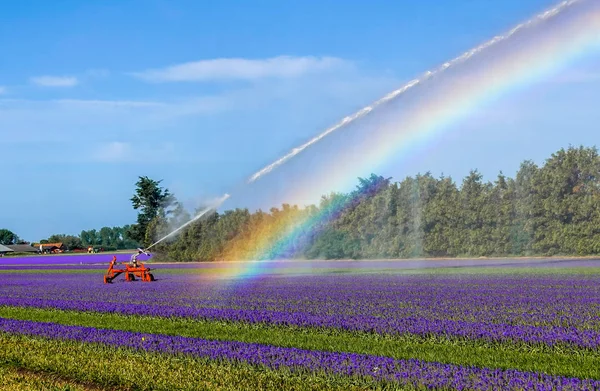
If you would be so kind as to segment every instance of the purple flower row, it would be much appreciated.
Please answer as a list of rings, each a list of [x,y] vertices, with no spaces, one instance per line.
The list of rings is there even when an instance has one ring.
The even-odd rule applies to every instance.
[[[261,268],[265,270],[303,269],[316,270],[326,268],[365,269],[373,271],[382,270],[386,271],[395,270],[438,268],[481,268],[496,267],[527,268],[550,268],[558,270],[562,268],[577,268],[600,267],[600,259],[517,259],[431,259],[389,260],[291,260],[261,261]],[[71,265],[83,263],[108,263],[112,257],[113,252],[94,254],[77,254],[71,253],[56,255],[36,256],[11,256],[0,259],[0,265],[54,264]],[[232,265],[227,262],[195,262],[183,263],[170,263],[168,267],[185,268],[228,268]],[[134,250],[116,253],[119,260],[128,260],[130,255]],[[139,259],[147,259],[145,255]]]
[[[134,287],[119,283],[111,287],[103,286],[101,275],[42,276],[12,274],[3,276],[4,284],[0,285],[0,296],[69,299],[76,296],[91,301],[110,301],[114,296],[115,290],[124,293],[135,288],[136,294],[119,300],[132,300],[153,303],[158,298],[177,306],[235,308],[269,310],[283,312],[302,312],[312,314],[333,314],[364,315],[389,318],[420,317],[495,323],[561,326],[600,329],[600,277],[572,276],[547,277],[473,276],[452,277],[420,276],[320,276],[285,278],[270,278],[241,283],[240,290],[230,286],[224,288],[214,282],[205,280],[194,274],[161,274],[160,267],[154,276],[161,281],[154,286]],[[57,278],[61,279],[60,286],[55,283]]]
[[[433,388],[442,388],[480,390],[501,389],[512,390],[600,390],[600,381],[556,376],[539,373],[514,370],[489,369],[428,362],[414,359],[401,360],[385,357],[351,353],[317,351],[233,341],[213,341],[186,337],[128,332],[108,329],[98,329],[90,327],[69,326],[52,323],[16,320],[0,318],[0,331],[17,334],[38,336],[55,339],[63,339],[89,343],[99,343],[115,347],[124,347],[173,354],[185,354],[217,360],[248,363],[254,365],[262,365],[273,369],[288,368],[294,371],[321,371],[344,376],[361,376],[383,381],[391,381],[403,384]]]
[[[79,265],[103,263],[108,265],[113,256],[116,256],[119,262],[129,261],[130,258],[134,251],[130,253],[114,253],[86,254],[41,255],[18,257],[13,257],[9,256],[0,258],[0,266],[16,266],[39,265]],[[139,259],[141,261],[146,261],[151,258],[143,254]]]
[[[111,285],[103,285],[101,271],[96,274],[3,274],[0,286],[0,304],[159,316],[172,316],[295,325],[313,327],[327,327],[388,333],[412,333],[422,335],[442,335],[551,344],[564,343],[590,348],[600,345],[600,277],[596,275],[518,276],[459,275],[455,276],[415,275],[348,275],[297,277],[266,277],[250,280],[235,280],[235,284],[225,285],[193,273],[169,274],[159,270],[155,274],[155,283],[125,283],[120,280]]]
[[[351,331],[375,332],[385,334],[410,334],[422,336],[439,336],[458,337],[476,340],[518,342],[552,345],[561,344],[594,349],[600,347],[600,332],[592,330],[582,330],[575,328],[530,326],[522,325],[494,324],[447,320],[431,320],[424,318],[411,318],[391,319],[360,315],[316,315],[304,313],[297,313],[253,310],[213,308],[199,308],[151,304],[103,303],[74,300],[24,299],[0,298],[0,306],[11,306],[83,311],[164,317],[178,317],[213,320],[222,320],[260,324],[322,328],[332,328]]]

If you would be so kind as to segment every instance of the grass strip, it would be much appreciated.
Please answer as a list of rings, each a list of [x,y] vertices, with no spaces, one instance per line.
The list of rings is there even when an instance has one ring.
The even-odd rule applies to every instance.
[[[506,343],[488,343],[481,341],[450,339],[441,337],[424,338],[410,335],[398,336],[384,336],[375,334],[326,329],[313,329],[228,322],[222,321],[203,321],[180,318],[162,318],[133,316],[105,313],[97,313],[14,307],[0,307],[0,317],[14,319],[44,322],[158,334],[175,335],[213,340],[227,340],[315,350],[357,353],[405,359],[413,358],[450,364],[491,368],[510,369],[539,372],[570,377],[600,379],[600,351],[542,346],[529,346],[524,344]]]
[[[123,348],[113,348],[102,345],[60,340],[49,340],[42,338],[0,333],[0,365],[8,365],[34,371],[51,373],[78,381],[94,383],[98,386],[121,390],[222,390],[312,390],[316,391],[337,390],[357,391],[362,390],[415,390],[415,388],[386,383],[377,383],[363,379],[330,375],[323,373],[293,373],[286,369],[275,370],[238,363],[219,362],[182,355],[170,355],[146,352]]]
[[[1,389],[5,391],[117,391],[117,389],[100,387],[93,384],[82,384],[69,379],[64,378],[55,374],[43,372],[37,372],[11,366],[0,366],[0,379]]]

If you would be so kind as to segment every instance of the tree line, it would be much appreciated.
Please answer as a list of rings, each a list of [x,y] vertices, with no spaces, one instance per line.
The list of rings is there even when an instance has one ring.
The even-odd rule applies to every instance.
[[[161,181],[155,181],[147,177],[139,177],[136,187],[136,193],[131,199],[134,209],[140,209],[136,223],[118,227],[103,227],[99,229],[82,230],[79,235],[67,234],[54,234],[38,242],[42,244],[49,243],[62,243],[67,250],[84,249],[88,247],[101,248],[106,251],[138,248],[146,241],[147,226],[154,220],[162,216],[167,217],[171,213],[169,206],[176,203],[179,207],[178,214],[183,210],[182,206],[171,196],[168,190],[164,190],[160,186]],[[8,229],[0,229],[0,244],[6,245],[21,244],[33,244],[22,239],[16,234]]]
[[[286,204],[268,211],[259,210],[252,213],[247,209],[237,209],[213,214],[192,224],[173,240],[157,246],[154,250],[158,256],[175,261],[209,261],[225,259],[316,258],[390,258],[480,256],[582,255],[600,254],[600,159],[597,148],[571,147],[555,152],[540,166],[529,160],[523,162],[513,179],[501,173],[492,181],[485,182],[481,173],[474,169],[459,183],[447,176],[435,177],[428,173],[407,177],[399,182],[373,174],[368,178],[360,178],[354,191],[347,193],[333,193],[322,197],[319,204],[302,208]],[[161,212],[151,219],[146,218],[145,244],[167,233],[175,225],[173,220],[181,218],[174,207],[169,213]],[[157,210],[174,202],[174,197],[167,192],[168,202],[161,206],[157,204]]]
[[[40,244],[53,243],[62,243],[67,250],[84,249],[88,247],[101,248],[106,251],[137,248],[140,244],[129,236],[130,224],[123,227],[104,227],[99,230],[94,229],[86,231],[86,230],[81,231],[80,235],[56,234],[51,235],[47,238],[39,241]],[[4,245],[27,244],[34,244],[17,237],[19,236],[7,229],[0,229],[0,244]]]
[[[484,181],[481,173],[474,169],[458,183],[448,176],[435,177],[428,173],[409,176],[398,182],[373,174],[367,178],[359,178],[356,188],[352,192],[323,195],[318,205],[300,206],[284,204],[267,211],[238,208],[208,215],[191,224],[178,235],[153,247],[157,259],[176,261],[200,261],[285,258],[349,258],[353,259],[478,256],[578,255],[600,254],[600,159],[597,148],[571,147],[554,152],[540,167],[530,160],[523,161],[515,176],[511,178],[501,173],[492,181]],[[52,235],[46,242],[63,242],[69,248],[93,246],[109,250],[146,247],[189,220],[190,216],[173,194],[158,181],[139,176],[131,202],[138,215],[136,223],[126,226],[83,231],[78,235]],[[9,244],[21,239],[7,230],[0,230],[0,243]]]
[[[139,245],[137,241],[133,239],[129,236],[130,225],[126,225],[122,227],[103,227],[100,229],[82,230],[78,236],[74,235],[58,234],[52,235],[46,239],[41,240],[40,243],[62,243],[68,250],[81,249],[91,247],[103,249],[105,251],[110,251],[135,248]]]

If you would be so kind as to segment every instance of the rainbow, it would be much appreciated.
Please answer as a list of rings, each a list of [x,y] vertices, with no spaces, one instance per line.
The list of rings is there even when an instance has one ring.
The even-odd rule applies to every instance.
[[[600,48],[600,3],[592,1],[577,0],[569,2],[570,7],[554,13],[552,17],[534,29],[523,29],[497,49],[496,55],[483,58],[483,66],[466,61],[460,69],[467,68],[465,72],[431,80],[429,85],[433,88],[424,95],[407,101],[408,105],[399,118],[394,112],[385,114],[383,120],[376,122],[376,128],[363,138],[360,147],[361,154],[348,153],[335,160],[335,170],[331,169],[332,175],[320,175],[311,182],[311,186],[297,186],[290,189],[290,198],[305,200],[317,194],[322,194],[333,188],[348,188],[355,179],[357,167],[366,172],[374,172],[394,154],[407,155],[411,149],[429,143],[442,136],[450,127],[485,105],[508,93],[521,89],[555,74],[587,54]],[[266,223],[234,241],[223,258],[235,259],[242,254],[252,254],[257,261],[233,263],[226,273],[228,277],[247,277],[260,276],[273,267],[274,262],[263,260],[284,257],[295,245],[301,233],[312,230],[348,206],[354,197],[347,197],[340,201],[319,209],[298,210],[294,214],[296,219],[274,226]],[[261,171],[259,176],[269,172],[272,168]],[[254,244],[248,249],[249,240]]]

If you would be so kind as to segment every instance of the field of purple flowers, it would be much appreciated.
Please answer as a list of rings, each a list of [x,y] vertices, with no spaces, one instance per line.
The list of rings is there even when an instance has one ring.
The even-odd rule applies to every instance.
[[[122,253],[79,254],[75,253],[70,254],[50,255],[35,255],[19,257],[15,256],[6,256],[0,258],[0,267],[13,266],[25,266],[64,265],[78,265],[101,264],[106,264],[111,259],[114,254],[119,262],[128,261],[132,253]],[[146,261],[152,258],[144,254],[138,258],[141,261]]]
[[[0,271],[0,333],[8,344],[24,336],[36,338],[55,349],[65,343],[85,344],[85,359],[93,359],[91,345],[164,357],[190,357],[209,361],[233,370],[270,371],[286,378],[309,376],[323,379],[314,389],[370,389],[380,387],[404,389],[477,389],[600,390],[600,271],[582,264],[578,271],[543,273],[543,269],[513,274],[509,268],[500,273],[412,272],[337,273],[314,275],[276,275],[244,280],[222,280],[213,278],[190,266],[157,265],[156,281],[152,283],[118,281],[109,285],[102,284],[102,269],[86,268],[78,271],[71,266],[47,268],[37,273],[26,267]],[[28,369],[73,372],[47,358],[43,367]],[[155,389],[156,385],[142,384],[137,380],[137,389]],[[107,385],[103,378],[93,378],[94,382]],[[193,384],[186,384],[182,389],[194,389]],[[131,381],[124,377],[119,385]]]

